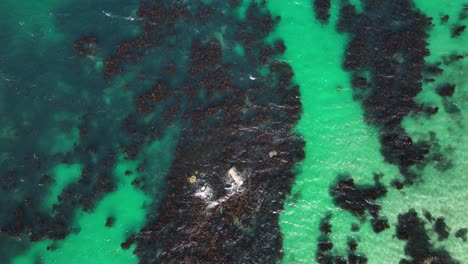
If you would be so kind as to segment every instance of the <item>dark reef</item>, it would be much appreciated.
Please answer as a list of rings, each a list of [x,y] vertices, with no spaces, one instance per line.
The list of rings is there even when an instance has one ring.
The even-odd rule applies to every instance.
[[[107,58],[104,71],[104,78],[109,81],[116,75],[124,73],[127,65],[137,64],[145,60],[146,50],[151,49],[158,51],[173,50],[187,55],[186,59],[173,60],[160,70],[168,75],[162,80],[158,80],[152,89],[140,94],[136,102],[136,116],[126,120],[122,126],[134,135],[132,122],[138,122],[140,115],[147,116],[160,110],[166,126],[175,122],[182,127],[173,162],[166,180],[167,195],[161,204],[155,204],[156,214],[149,215],[146,225],[140,232],[123,243],[121,248],[129,248],[132,243],[138,244],[135,252],[143,263],[273,263],[281,259],[282,237],[279,229],[277,212],[281,210],[294,178],[293,166],[304,157],[302,139],[290,131],[302,114],[298,86],[291,81],[294,74],[289,64],[275,60],[287,49],[281,39],[270,45],[265,43],[265,39],[279,21],[279,17],[273,17],[264,4],[252,3],[248,6],[245,19],[238,18],[234,12],[220,12],[238,5],[238,1],[186,4],[167,1],[143,1],[136,14],[144,25],[143,35],[119,44],[115,53]],[[228,22],[229,29],[223,43],[217,39],[201,37],[221,30],[219,21]],[[129,158],[136,156],[140,147],[145,141],[134,140],[127,152]],[[239,43],[245,51],[244,55],[237,54],[229,48]],[[233,173],[240,175],[247,184],[241,186],[232,178]],[[204,31],[199,33],[187,32],[187,25]],[[266,74],[259,73],[261,68],[268,69]],[[255,80],[249,79],[249,75],[256,76]],[[199,195],[204,191],[209,192],[204,196]]]

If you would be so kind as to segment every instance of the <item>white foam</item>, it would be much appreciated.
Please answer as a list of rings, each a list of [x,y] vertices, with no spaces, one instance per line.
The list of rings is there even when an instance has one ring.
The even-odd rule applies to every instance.
[[[140,20],[142,19],[130,16],[125,17],[123,16],[114,15],[110,12],[102,11],[102,13],[106,16],[110,18],[117,18],[124,19],[130,21]]]
[[[194,196],[198,197],[204,200],[210,200],[213,195],[213,191],[212,191],[211,187],[207,186],[202,186],[201,188],[194,193]]]
[[[207,209],[213,208],[221,204],[236,195],[242,192],[244,188],[240,187],[244,184],[244,177],[239,173],[235,167],[233,167],[228,170],[227,175],[229,175],[228,182],[231,186],[224,188],[227,192],[226,195],[215,200],[213,198],[213,190],[210,186],[206,184],[199,188],[193,195],[198,198],[202,199],[207,205]]]
[[[112,13],[103,11],[101,12],[107,16],[107,17],[111,17],[112,19],[112,16],[113,18]]]

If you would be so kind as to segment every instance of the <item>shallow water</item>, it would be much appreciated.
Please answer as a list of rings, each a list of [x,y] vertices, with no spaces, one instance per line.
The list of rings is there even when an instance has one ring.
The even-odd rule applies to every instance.
[[[399,191],[391,185],[396,181],[405,182],[404,171],[384,156],[380,139],[385,129],[368,121],[369,114],[352,83],[353,72],[343,68],[344,57],[352,35],[336,31],[340,10],[347,1],[331,1],[330,16],[326,24],[316,19],[312,0],[287,1],[273,0],[249,13],[250,0],[237,7],[229,6],[228,1],[187,3],[189,13],[194,17],[211,5],[216,13],[165,24],[162,45],[144,48],[144,58],[135,64],[122,59],[122,72],[107,78],[108,58],[117,54],[119,44],[145,34],[144,19],[138,13],[139,1],[85,1],[69,0],[19,1],[5,0],[0,2],[0,40],[4,47],[0,52],[0,180],[0,263],[183,263],[306,263],[320,263],[318,241],[325,238],[334,245],[325,255],[346,257],[351,254],[347,244],[353,237],[358,243],[356,254],[365,256],[369,263],[398,263],[402,258],[411,259],[404,246],[415,245],[426,239],[417,236],[409,242],[396,236],[399,216],[414,208],[423,223],[431,249],[443,249],[461,264],[468,259],[467,242],[454,234],[462,228],[467,228],[468,170],[468,120],[464,113],[468,105],[467,58],[448,64],[441,63],[442,74],[434,76],[424,72],[422,78],[435,78],[434,82],[424,82],[414,101],[440,109],[433,115],[412,112],[404,117],[401,126],[414,142],[429,141],[427,159],[409,167],[418,177]],[[444,56],[468,54],[466,31],[454,39],[451,35],[455,27],[467,24],[468,18],[462,18],[464,2],[460,0],[449,2],[415,0],[413,9],[433,18],[427,41],[430,55],[424,58],[427,65],[442,62]],[[380,181],[388,192],[370,202],[381,206],[379,217],[387,218],[389,226],[380,233],[373,230],[370,208],[360,217],[339,205],[330,192],[342,175],[351,175],[356,186],[375,186],[374,174],[382,174]],[[200,65],[213,76],[214,84],[208,84],[207,76],[193,74],[195,39],[222,52],[222,59],[214,66],[208,59]],[[258,30],[260,22],[246,20],[266,14],[267,10],[282,18],[271,32]],[[449,232],[448,238],[439,240],[431,221],[424,218],[426,210],[435,218],[443,217]],[[95,37],[98,43],[83,57],[73,47],[81,37]],[[161,100],[148,93],[162,79],[171,89],[169,99]],[[286,52],[273,51],[262,64],[263,46],[279,39],[284,41]],[[286,83],[279,81],[285,73],[272,67],[277,61],[291,66],[295,77]],[[437,88],[447,83],[456,85],[454,95],[444,97],[437,94]],[[207,229],[210,236],[223,238],[205,242],[221,246],[207,250],[200,244]],[[235,168],[244,180],[240,185],[223,175]],[[324,235],[320,228],[327,214],[331,214],[331,234]],[[238,36],[239,32],[255,32],[252,51],[247,47],[250,42]],[[221,64],[229,70],[219,82],[215,71]],[[201,199],[193,194],[207,188],[215,190]],[[296,83],[299,87],[300,102],[287,97],[294,94]],[[205,254],[211,250],[218,256],[234,255],[216,260]],[[303,160],[301,156],[301,145],[294,132],[305,142]],[[354,0],[357,11],[365,10],[360,1]],[[165,70],[172,62],[176,73]],[[442,15],[450,15],[447,23],[441,21]],[[303,107],[299,119],[295,107]],[[149,113],[139,111],[149,105]],[[434,258],[433,251],[425,259]]]
[[[349,237],[356,237],[360,242],[358,249],[368,257],[371,263],[397,263],[404,255],[402,242],[395,238],[392,228],[377,235],[372,231],[368,220],[361,221],[334,205],[327,189],[334,183],[337,174],[350,173],[360,183],[372,183],[373,173],[384,173],[383,181],[388,183],[399,174],[396,167],[385,163],[379,151],[377,131],[365,124],[360,104],[353,99],[349,76],[340,66],[347,37],[337,33],[333,29],[338,10],[336,2],[332,7],[330,24],[324,26],[312,17],[310,1],[296,1],[285,4],[281,1],[271,1],[269,6],[283,17],[277,33],[284,36],[288,49],[285,55],[295,70],[295,76],[300,84],[304,113],[296,129],[304,136],[306,143],[306,158],[301,165],[289,200],[281,217],[281,226],[284,237],[285,263],[311,263],[315,262],[316,239],[320,234],[318,223],[325,212],[332,212],[334,254],[346,255],[346,242]],[[468,216],[466,212],[466,162],[467,158],[466,135],[466,117],[462,114],[451,114],[441,111],[432,117],[409,117],[404,120],[404,127],[415,137],[427,137],[428,131],[434,131],[438,136],[442,148],[452,147],[454,152],[446,153],[454,164],[453,168],[440,173],[430,166],[424,169],[422,181],[401,191],[391,189],[387,196],[381,199],[382,212],[389,220],[392,227],[396,225],[398,215],[413,207],[419,212],[425,208],[437,216],[444,216],[453,231],[465,225]],[[435,27],[430,31],[429,48],[432,55],[426,59],[430,62],[440,61],[440,57],[457,52],[465,55],[467,50],[462,43],[466,43],[466,36],[454,40],[450,38],[450,25],[440,25],[438,18],[441,14],[448,14],[452,19],[457,17],[463,2],[453,2],[440,9],[440,1],[417,1],[416,6],[429,16],[434,17]],[[450,82],[457,83],[457,93],[453,99],[460,109],[466,108],[466,62],[460,62],[449,67],[443,67],[445,71],[434,84],[424,85],[424,89],[417,99],[443,108],[440,96],[433,92],[437,83]],[[439,242],[431,236],[437,245],[446,246],[457,259],[462,261],[468,258],[463,242],[452,236],[447,241]],[[361,230],[355,233],[350,232],[350,223],[359,223]]]

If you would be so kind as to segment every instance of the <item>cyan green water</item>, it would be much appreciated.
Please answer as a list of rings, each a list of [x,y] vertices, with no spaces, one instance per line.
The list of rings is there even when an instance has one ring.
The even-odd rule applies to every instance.
[[[360,222],[352,215],[334,205],[328,191],[338,173],[350,173],[357,183],[372,183],[373,172],[384,173],[383,182],[387,184],[393,179],[400,177],[397,168],[383,161],[376,130],[364,123],[362,105],[353,99],[349,73],[342,70],[341,63],[348,36],[336,33],[334,26],[338,13],[338,2],[333,0],[330,23],[324,26],[314,18],[311,0],[270,0],[268,4],[272,12],[283,17],[275,34],[284,39],[287,49],[283,59],[293,66],[296,81],[300,86],[304,113],[296,129],[306,142],[306,159],[297,167],[298,175],[280,218],[281,230],[284,236],[284,263],[314,263],[320,218],[327,212],[332,212],[334,253],[345,254],[347,237],[354,236],[360,240],[358,251],[364,253],[371,263],[397,263],[404,255],[404,243],[393,237],[398,214],[414,208],[418,211],[426,209],[436,216],[445,216],[448,225],[454,230],[466,226],[468,215],[466,202],[468,198],[468,127],[468,118],[463,114],[468,106],[467,64],[460,62],[444,68],[445,72],[434,84],[426,85],[417,99],[444,108],[442,99],[433,91],[436,85],[446,80],[458,85],[453,101],[462,112],[448,115],[444,110],[431,117],[408,117],[403,124],[414,139],[426,137],[428,131],[436,132],[442,146],[455,166],[442,173],[429,166],[425,168],[423,180],[400,191],[391,189],[379,202],[382,206],[382,214],[388,218],[392,228],[379,234],[374,233],[368,221]],[[134,15],[139,1],[60,1],[56,0],[24,1],[2,0],[0,4],[0,26],[6,30],[0,33],[0,41],[5,46],[0,52],[0,144],[0,160],[8,160],[12,141],[18,140],[16,127],[33,127],[45,122],[49,129],[36,137],[36,142],[29,142],[36,150],[48,153],[63,153],[70,150],[79,139],[77,128],[63,131],[59,125],[63,123],[79,124],[74,115],[80,110],[74,109],[59,114],[48,110],[47,99],[39,98],[39,102],[32,105],[40,110],[6,114],[30,105],[30,98],[22,97],[30,89],[40,89],[47,98],[68,96],[101,105],[96,110],[107,112],[115,118],[123,116],[129,111],[127,96],[117,92],[123,85],[123,79],[130,79],[138,73],[137,69],[116,80],[105,91],[99,87],[103,85],[100,80],[103,60],[118,42],[138,33],[140,28],[125,18]],[[164,173],[169,168],[179,129],[175,125],[163,138],[146,147],[136,161],[126,161],[121,153],[113,171],[118,183],[117,189],[103,198],[90,214],[77,209],[74,219],[75,232],[62,241],[44,241],[29,243],[18,240],[17,245],[26,245],[10,263],[34,263],[38,259],[45,263],[138,263],[137,257],[130,250],[122,250],[120,244],[133,232],[137,231],[143,226],[149,205],[154,198],[132,186],[131,182],[138,177],[137,166],[145,157],[158,162],[145,173],[155,175],[155,181],[162,181]],[[456,39],[450,39],[450,27],[435,23],[429,38],[431,56],[426,59],[431,63],[455,51],[466,55],[467,33]],[[68,184],[78,180],[84,164],[64,164],[58,163],[48,172],[57,182],[45,195],[43,207],[47,210],[56,202],[57,196]],[[101,49],[96,56],[79,61],[69,48],[78,35],[89,32],[97,33],[101,38]],[[464,1],[417,0],[415,5],[436,22],[442,13],[456,18]],[[467,245],[452,236],[444,242],[438,242],[434,234],[429,234],[437,246],[444,246],[462,263],[468,259]],[[107,216],[113,216],[117,219],[112,229],[104,226]],[[358,223],[362,229],[356,233],[350,233],[350,223]],[[19,101],[16,109],[9,108],[12,95]],[[80,74],[90,76],[89,80],[81,80]],[[130,177],[124,175],[127,170],[134,172]],[[47,250],[48,245],[56,247],[53,251]]]

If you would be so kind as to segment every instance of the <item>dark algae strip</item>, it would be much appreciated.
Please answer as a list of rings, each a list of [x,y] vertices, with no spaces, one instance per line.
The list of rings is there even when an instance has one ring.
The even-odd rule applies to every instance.
[[[402,120],[411,113],[419,112],[422,108],[429,115],[437,113],[415,102],[414,99],[422,89],[422,72],[425,67],[424,58],[429,55],[428,44],[426,40],[428,36],[427,32],[431,26],[431,19],[416,10],[411,1],[363,1],[363,11],[359,13],[352,4],[342,6],[337,27],[337,31],[349,33],[351,38],[346,50],[343,65],[344,69],[352,73],[356,99],[361,100],[365,113],[365,119],[367,123],[379,129],[379,137],[381,144],[381,151],[386,161],[399,167],[401,173],[405,178],[405,183],[410,184],[419,177],[411,168],[415,165],[424,163],[430,148],[427,142],[414,142],[402,126]]]

